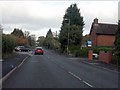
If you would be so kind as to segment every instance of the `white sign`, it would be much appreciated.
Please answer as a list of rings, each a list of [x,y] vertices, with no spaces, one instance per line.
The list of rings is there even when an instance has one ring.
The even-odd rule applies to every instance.
[[[90,40],[87,41],[88,47],[91,47],[92,45],[92,41]]]

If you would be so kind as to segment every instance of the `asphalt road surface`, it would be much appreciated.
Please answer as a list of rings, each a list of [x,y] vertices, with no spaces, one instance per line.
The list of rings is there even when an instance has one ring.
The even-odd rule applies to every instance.
[[[94,66],[80,62],[79,61],[77,58],[68,57],[66,56],[57,54],[46,49],[44,55],[37,55],[31,54],[31,56],[25,61],[21,67],[20,67],[14,72],[10,76],[3,84],[3,88],[118,88],[118,73],[112,72],[111,71],[100,68],[98,68]]]

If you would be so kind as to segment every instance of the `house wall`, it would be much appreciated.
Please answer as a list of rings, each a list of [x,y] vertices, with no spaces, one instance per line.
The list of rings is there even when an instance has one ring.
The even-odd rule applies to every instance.
[[[98,35],[97,38],[97,46],[114,46],[115,36],[113,35]]]
[[[96,33],[94,29],[91,33],[92,46],[96,46],[97,42],[96,35]]]

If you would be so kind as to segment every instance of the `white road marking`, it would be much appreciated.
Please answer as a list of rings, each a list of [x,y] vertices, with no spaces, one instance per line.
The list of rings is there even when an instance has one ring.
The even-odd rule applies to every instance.
[[[82,80],[82,79],[71,72],[67,72],[76,78],[80,80]]]
[[[85,84],[89,86],[89,87],[93,87],[93,86],[85,81],[84,82],[81,78],[69,71],[67,72],[70,74],[74,77],[81,81]],[[64,66],[61,65],[60,67],[63,69],[64,69]],[[75,58],[71,58],[69,59],[73,59]],[[48,57],[46,58],[51,58],[49,57]],[[50,61],[55,61],[53,60],[52,60]],[[52,58],[53,58],[53,57],[52,56]]]
[[[83,81],[84,83],[91,87],[93,87],[93,86],[85,81]]]
[[[85,81],[82,80],[82,79],[71,72],[67,72],[70,74],[84,83],[90,87],[94,87],[93,86]]]

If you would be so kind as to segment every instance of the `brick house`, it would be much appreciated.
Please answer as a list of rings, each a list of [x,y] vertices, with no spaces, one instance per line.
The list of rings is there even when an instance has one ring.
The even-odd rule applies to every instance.
[[[98,19],[96,18],[95,18],[93,23],[92,24],[90,32],[90,37],[92,41],[92,45],[93,47],[96,46],[114,46],[115,36],[115,34],[117,30],[118,25],[116,24],[110,24],[102,23],[98,23]]]

